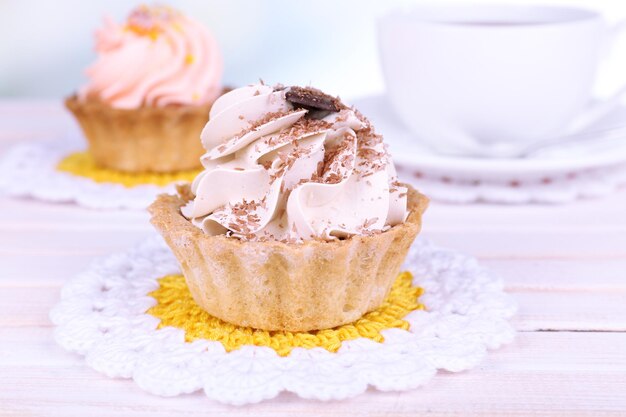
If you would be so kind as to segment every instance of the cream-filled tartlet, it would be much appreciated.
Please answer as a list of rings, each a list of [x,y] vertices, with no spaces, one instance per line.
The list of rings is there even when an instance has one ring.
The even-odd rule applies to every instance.
[[[162,6],[140,6],[131,12],[124,24],[118,24],[109,19],[96,33],[96,51],[98,55],[96,62],[87,69],[88,83],[66,101],[66,105],[77,118],[89,143],[89,151],[98,166],[128,172],[171,172],[199,168],[199,158],[203,150],[197,138],[207,120],[211,104],[222,92],[221,80],[223,63],[221,53],[215,39],[203,25],[171,8]]]
[[[410,246],[420,229],[422,213],[428,200],[409,186],[398,182],[393,162],[381,137],[361,114],[332,97],[312,88],[269,86],[259,84],[236,89],[222,96],[214,103],[208,122],[201,135],[202,144],[207,151],[202,157],[203,171],[190,186],[181,188],[178,196],[161,195],[151,207],[152,220],[178,258],[194,299],[210,314],[234,324],[262,329],[301,331],[333,327],[353,321],[382,303],[396,276]]]

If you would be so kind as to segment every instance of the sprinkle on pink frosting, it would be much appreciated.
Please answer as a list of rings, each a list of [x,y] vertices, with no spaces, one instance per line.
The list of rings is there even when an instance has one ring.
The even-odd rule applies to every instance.
[[[208,30],[198,22],[168,7],[156,6],[140,6],[131,13],[123,26],[105,17],[104,26],[96,32],[95,48],[99,58],[86,71],[89,81],[79,92],[80,98],[95,97],[116,108],[131,109],[143,106],[202,105],[214,101],[221,92],[221,79],[223,68],[223,60],[217,43]]]

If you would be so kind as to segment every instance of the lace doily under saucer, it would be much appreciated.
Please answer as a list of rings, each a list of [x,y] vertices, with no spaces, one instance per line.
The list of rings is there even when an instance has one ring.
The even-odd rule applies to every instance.
[[[411,273],[401,273],[384,306],[352,324],[333,329],[307,333],[267,332],[237,327],[213,318],[199,309],[189,295],[176,260],[159,236],[154,237],[130,251],[97,261],[86,271],[72,280],[63,288],[60,302],[49,315],[56,326],[55,339],[63,348],[84,356],[89,366],[112,378],[131,378],[143,389],[156,395],[171,396],[203,390],[207,397],[223,403],[238,405],[263,401],[288,391],[304,398],[321,400],[342,399],[358,395],[370,386],[383,391],[404,391],[424,385],[441,369],[452,372],[467,370],[477,365],[489,350],[513,341],[514,331],[509,322],[517,307],[503,290],[502,283],[473,258],[448,250],[438,248],[420,239],[414,244],[403,268]]]
[[[70,140],[60,140],[53,143],[38,142],[17,146],[8,150],[0,160],[0,191],[12,196],[21,197],[28,197],[51,202],[71,202],[87,208],[98,209],[145,209],[160,193],[173,192],[175,181],[191,181],[198,172],[187,172],[175,174],[128,174],[97,168],[93,163],[87,153],[79,150],[81,146]]]
[[[447,177],[430,176],[422,172],[403,167],[398,167],[398,172],[402,180],[410,183],[433,200],[451,203],[473,203],[480,202],[506,204],[521,204],[532,203],[555,204],[567,203],[580,199],[603,197],[612,193],[622,187],[626,186],[626,164],[616,166],[582,171],[559,176],[552,176],[537,180],[526,180],[494,181],[459,179]]]

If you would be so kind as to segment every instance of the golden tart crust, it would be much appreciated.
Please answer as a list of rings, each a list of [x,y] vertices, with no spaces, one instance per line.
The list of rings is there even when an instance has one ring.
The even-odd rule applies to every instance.
[[[392,285],[411,245],[421,228],[422,215],[428,204],[428,199],[407,184],[409,216],[405,222],[381,233],[333,241],[308,240],[303,243],[287,243],[276,241],[244,241],[223,235],[209,236],[181,215],[180,208],[193,198],[188,185],[179,187],[179,195],[160,195],[149,208],[152,223],[160,232],[178,260],[194,300],[211,315],[236,325],[267,330],[307,331],[334,327],[354,321],[382,304]]]
[[[96,99],[88,98],[83,101],[74,95],[65,100],[66,107],[71,111],[78,121],[88,142],[88,148],[97,165],[103,168],[126,172],[150,172],[167,173],[192,170],[200,168],[200,158],[204,151],[198,138],[209,117],[210,105],[190,106],[143,107],[136,109],[116,109]]]

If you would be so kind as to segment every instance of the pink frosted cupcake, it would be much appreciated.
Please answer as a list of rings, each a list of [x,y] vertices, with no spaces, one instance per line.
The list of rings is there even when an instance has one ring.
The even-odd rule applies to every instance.
[[[89,143],[89,151],[98,166],[127,172],[171,172],[198,168],[203,149],[197,139],[207,120],[211,104],[223,91],[221,80],[223,65],[222,57],[215,39],[203,25],[171,8],[162,6],[139,6],[129,16],[123,25],[106,18],[104,26],[96,32],[96,49],[98,56],[96,62],[87,69],[88,83],[66,100],[66,105],[78,120]]]

